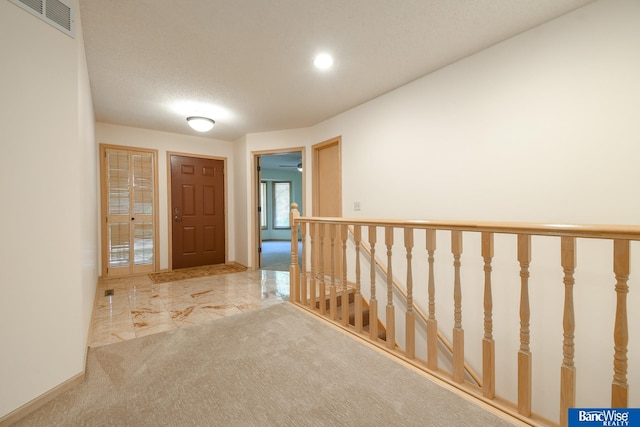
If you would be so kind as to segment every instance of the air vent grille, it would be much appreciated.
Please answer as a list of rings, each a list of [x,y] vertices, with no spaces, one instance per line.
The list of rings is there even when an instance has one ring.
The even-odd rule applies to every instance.
[[[29,7],[39,14],[43,14],[44,10],[44,0],[20,0],[20,2],[28,7]]]
[[[47,0],[46,17],[55,22],[61,26],[71,32],[71,8],[58,0]]]
[[[8,0],[13,3],[68,35],[72,37],[75,37],[74,12],[70,0]]]

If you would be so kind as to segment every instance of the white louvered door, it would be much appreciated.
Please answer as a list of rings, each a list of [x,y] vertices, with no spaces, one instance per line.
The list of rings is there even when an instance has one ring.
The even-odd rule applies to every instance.
[[[156,270],[155,197],[155,153],[151,152],[109,148],[103,148],[103,164],[102,175],[104,227],[103,234],[103,276],[111,277],[152,272]]]

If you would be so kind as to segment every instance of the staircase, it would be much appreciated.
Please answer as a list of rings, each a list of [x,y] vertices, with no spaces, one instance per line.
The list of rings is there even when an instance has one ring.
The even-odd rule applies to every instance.
[[[346,290],[337,291],[337,301],[336,320],[342,322],[342,316],[343,310],[342,306],[344,299],[349,307],[349,318],[348,323],[353,326],[355,326],[355,289],[348,286]],[[370,312],[368,302],[362,297],[362,303],[363,331],[368,335],[370,328]],[[330,309],[330,297],[328,293],[322,301],[322,299],[316,302],[316,309],[320,309],[322,303],[324,304],[325,312],[329,313]],[[378,325],[378,338],[383,341],[386,341],[386,331],[384,325],[377,319]]]

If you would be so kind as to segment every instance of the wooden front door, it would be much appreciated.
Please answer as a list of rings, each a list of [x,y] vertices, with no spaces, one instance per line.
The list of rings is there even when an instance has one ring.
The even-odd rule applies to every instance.
[[[172,269],[208,265],[225,263],[225,222],[224,191],[224,161],[220,160],[171,155],[171,204],[172,226]]]

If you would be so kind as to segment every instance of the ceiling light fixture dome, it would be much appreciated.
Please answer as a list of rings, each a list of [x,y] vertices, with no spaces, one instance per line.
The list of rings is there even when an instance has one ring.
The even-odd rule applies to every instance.
[[[186,119],[191,128],[199,132],[206,132],[210,130],[214,127],[215,121],[209,118],[198,116],[191,116]]]

